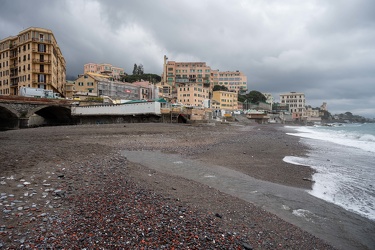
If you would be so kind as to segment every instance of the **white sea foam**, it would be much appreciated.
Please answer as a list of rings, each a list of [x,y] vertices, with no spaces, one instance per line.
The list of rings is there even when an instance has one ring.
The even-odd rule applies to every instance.
[[[373,145],[374,148],[365,148],[361,146],[353,147],[353,145],[346,146],[345,140],[358,141],[359,137],[355,140],[353,134],[360,134],[355,131],[345,132],[334,130],[328,134],[329,129],[315,131],[312,129],[303,127],[296,129],[302,133],[292,133],[290,134],[301,136],[301,141],[309,145],[311,149],[306,157],[285,156],[284,161],[293,164],[308,166],[317,171],[313,176],[313,189],[308,192],[312,195],[340,206],[347,210],[354,212],[375,221],[375,206],[374,202],[375,198],[375,157],[373,153],[375,150],[375,144],[371,142],[373,134],[364,134],[366,142]]]
[[[336,129],[329,129],[322,127],[296,127],[297,133],[287,133],[287,134],[301,137],[315,139],[335,143],[341,145],[358,148],[370,152],[375,152],[375,135],[365,133],[365,134],[354,131],[334,128]]]

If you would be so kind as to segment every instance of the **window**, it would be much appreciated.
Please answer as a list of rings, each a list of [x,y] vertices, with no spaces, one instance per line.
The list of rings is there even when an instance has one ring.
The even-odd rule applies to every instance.
[[[46,52],[46,45],[44,44],[39,44],[38,47],[38,52]]]
[[[41,74],[39,74],[38,77],[38,82],[45,82],[45,75]]]

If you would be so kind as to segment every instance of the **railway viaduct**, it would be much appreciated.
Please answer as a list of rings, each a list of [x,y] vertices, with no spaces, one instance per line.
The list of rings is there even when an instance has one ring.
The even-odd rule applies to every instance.
[[[0,96],[0,130],[24,128],[36,126],[51,125],[59,125],[74,124],[75,122],[71,114],[71,106],[73,101],[60,99],[55,99],[33,98],[17,96]]]

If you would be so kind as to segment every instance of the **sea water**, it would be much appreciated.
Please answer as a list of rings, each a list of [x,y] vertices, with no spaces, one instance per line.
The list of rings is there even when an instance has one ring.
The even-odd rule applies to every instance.
[[[339,124],[328,126],[287,127],[295,130],[295,132],[287,134],[301,137],[301,141],[305,143],[311,148],[306,157],[285,156],[284,161],[294,164],[309,166],[317,172],[312,177],[314,182],[312,190],[308,192],[312,195],[342,207],[345,209],[375,221],[375,123],[370,123],[366,124]]]

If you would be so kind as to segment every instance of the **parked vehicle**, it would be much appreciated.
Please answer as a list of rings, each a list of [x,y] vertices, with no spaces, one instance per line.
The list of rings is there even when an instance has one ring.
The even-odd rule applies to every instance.
[[[27,97],[46,98],[59,98],[61,97],[59,93],[55,93],[51,90],[48,90],[40,88],[21,87],[19,91],[20,95],[23,96]]]

